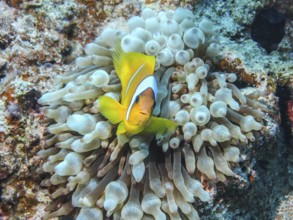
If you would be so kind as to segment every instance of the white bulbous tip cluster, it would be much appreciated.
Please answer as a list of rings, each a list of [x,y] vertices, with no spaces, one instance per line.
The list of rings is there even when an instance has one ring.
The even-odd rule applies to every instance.
[[[157,57],[156,61],[156,70],[161,66],[170,66],[176,63],[180,65],[183,65],[191,60],[194,55],[194,50],[199,53],[205,54],[211,58],[215,57],[222,52],[218,43],[209,39],[213,36],[214,30],[213,23],[206,19],[202,20],[197,27],[193,24],[195,23],[194,16],[188,9],[184,10],[178,9],[174,12],[162,12],[158,14],[154,13],[148,17],[144,17],[134,16],[129,19],[128,25],[130,33],[124,35],[121,40],[121,46],[124,51],[129,52],[131,51],[145,53],[149,55],[153,55]],[[112,31],[103,31],[108,34]]]
[[[52,198],[63,197],[59,201],[67,199],[71,194],[71,199],[57,210],[47,215],[47,219],[68,214],[75,207],[81,208],[77,219],[105,219],[104,215],[118,219],[200,219],[193,203],[196,197],[205,202],[211,199],[209,193],[203,189],[195,174],[200,172],[204,178],[226,181],[225,176],[234,176],[232,164],[240,161],[240,152],[236,144],[244,144],[255,139],[253,132],[262,128],[261,122],[267,107],[255,100],[264,94],[255,92],[245,96],[233,83],[237,80],[237,74],[231,73],[211,72],[210,67],[203,59],[215,60],[222,50],[215,32],[213,23],[206,18],[196,22],[192,11],[180,7],[174,11],[162,11],[158,13],[146,7],[140,16],[133,16],[127,21],[129,31],[107,28],[91,43],[85,46],[85,56],[77,58],[76,65],[80,68],[67,74],[57,77],[58,90],[44,94],[39,100],[44,112],[49,119],[48,134],[44,148],[37,155],[48,160],[43,164],[42,170],[53,174],[48,180],[44,180],[42,184],[59,186],[57,190],[52,194]],[[172,119],[179,126],[174,134],[115,135],[117,126],[112,124],[99,113],[99,96],[108,96],[120,102],[122,89],[120,81],[114,69],[112,55],[119,40],[125,52],[139,52],[156,57],[155,74],[158,86],[158,90],[153,116]],[[52,207],[59,207],[58,198]]]

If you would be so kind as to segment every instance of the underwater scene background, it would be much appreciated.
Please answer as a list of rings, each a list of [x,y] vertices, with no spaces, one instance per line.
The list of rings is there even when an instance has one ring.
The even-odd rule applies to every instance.
[[[293,113],[293,2],[286,0],[281,1],[265,0],[255,1],[249,0],[169,1],[87,0],[51,1],[45,0],[33,1],[1,0],[0,6],[0,219],[195,219],[293,219],[293,141],[292,137]],[[120,75],[112,56],[119,41],[123,52],[134,52],[155,58],[154,72],[157,88],[152,116],[163,118],[176,123],[176,128],[157,129],[161,125],[150,120],[143,132],[116,134],[119,124],[102,109],[101,96],[122,103],[123,79],[130,78],[129,87],[135,90],[135,85],[131,81],[139,70],[125,71],[135,65],[144,65],[144,59],[132,58],[133,62],[120,64],[123,71],[133,73],[133,77]],[[132,107],[144,100],[140,92]],[[114,111],[109,104],[109,111]]]

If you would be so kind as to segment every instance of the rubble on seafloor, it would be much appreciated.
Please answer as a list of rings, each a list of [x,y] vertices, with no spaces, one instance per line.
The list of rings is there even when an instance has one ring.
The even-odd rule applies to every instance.
[[[5,1],[0,2],[0,7],[3,12],[0,16],[0,47],[3,52],[0,56],[1,97],[0,104],[0,138],[1,142],[0,153],[0,197],[0,218],[19,219],[39,218],[45,215],[44,208],[50,204],[53,188],[40,187],[40,182],[50,176],[46,174],[36,174],[37,169],[42,166],[42,162],[36,153],[42,148],[41,139],[44,129],[44,116],[40,111],[40,106],[37,101],[43,93],[54,90],[53,80],[57,76],[76,68],[71,62],[83,53],[83,45],[92,41],[99,35],[108,22],[118,27],[133,15],[139,15],[142,7],[146,6],[160,10],[163,6],[174,10],[179,6],[194,8],[195,18],[199,20],[203,17],[211,20],[216,26],[216,30],[222,32],[220,41],[225,47],[225,52],[222,60],[214,64],[216,71],[232,72],[240,75],[239,87],[256,86],[262,89],[267,88],[269,91],[264,101],[271,106],[270,113],[271,118],[266,117],[261,135],[255,135],[256,141],[248,147],[240,148],[241,159],[239,165],[235,166],[233,171],[240,175],[243,179],[228,178],[225,183],[209,181],[202,182],[205,188],[214,192],[212,200],[208,203],[200,203],[195,206],[202,219],[222,218],[227,219],[239,218],[248,219],[253,215],[263,219],[272,218],[278,213],[277,217],[282,216],[288,216],[290,210],[286,211],[286,207],[279,202],[290,190],[288,182],[292,161],[292,153],[285,147],[289,144],[283,135],[284,131],[276,123],[286,119],[279,113],[279,104],[272,92],[279,91],[286,87],[292,88],[292,65],[289,61],[292,54],[292,25],[289,20],[285,25],[285,36],[276,49],[269,54],[250,38],[247,28],[253,21],[255,14],[264,7],[271,7],[275,6],[269,1],[245,1],[246,4],[236,6],[232,1],[226,1],[226,7],[220,2],[197,3],[196,8],[189,0],[183,3],[164,1],[148,1],[131,5],[121,1],[103,1],[99,3],[92,1],[79,1],[53,2],[44,0],[39,2]],[[289,101],[289,97],[284,95],[284,101]],[[259,214],[262,209],[263,216]],[[72,214],[77,215],[78,211]],[[273,190],[270,185],[274,186]]]

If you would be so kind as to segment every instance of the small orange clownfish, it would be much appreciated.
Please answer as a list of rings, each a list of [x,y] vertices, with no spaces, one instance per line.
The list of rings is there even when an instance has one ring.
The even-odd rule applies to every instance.
[[[157,94],[157,84],[154,75],[155,57],[142,54],[143,53],[131,52],[125,53],[119,44],[114,52],[113,57],[115,70],[122,84],[121,99],[121,103],[111,97],[105,96],[101,96],[99,99],[99,112],[113,124],[117,124],[119,123],[116,134],[121,134],[134,135],[143,132],[157,134],[173,133],[178,125],[171,120],[165,118],[155,117],[152,114]]]

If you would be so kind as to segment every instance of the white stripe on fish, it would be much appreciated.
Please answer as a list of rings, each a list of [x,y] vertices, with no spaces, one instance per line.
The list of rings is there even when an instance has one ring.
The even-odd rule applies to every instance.
[[[133,75],[129,81],[126,89],[125,96],[127,96],[128,91],[133,80],[142,68],[144,67],[145,63],[143,63],[136,71]]]
[[[126,113],[126,120],[128,121],[131,109],[132,109],[133,104],[134,104],[137,97],[143,92],[147,89],[150,88],[153,90],[154,94],[154,97],[156,101],[157,91],[157,84],[154,76],[149,76],[140,82],[140,83],[135,91],[135,92],[132,98],[129,106]]]

